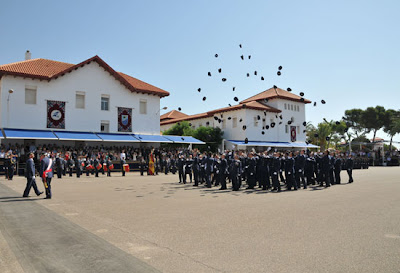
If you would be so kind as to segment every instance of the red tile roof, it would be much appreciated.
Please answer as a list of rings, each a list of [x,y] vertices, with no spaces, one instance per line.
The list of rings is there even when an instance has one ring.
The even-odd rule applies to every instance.
[[[229,111],[234,111],[239,110],[245,108],[249,109],[260,110],[268,112],[280,113],[282,111],[281,110],[268,106],[256,101],[252,101],[244,104],[240,104],[214,110],[199,114],[193,115],[188,116],[180,118],[165,120],[160,122],[160,125],[164,125],[178,122],[183,121],[187,121],[197,119],[210,117],[218,113],[221,113]]]
[[[290,100],[300,102],[302,97],[294,94],[280,88],[273,89],[275,88],[271,88],[269,89],[264,91],[251,97],[240,102],[241,103],[247,103],[251,101],[258,101],[266,99],[275,99],[277,98]],[[304,99],[303,103],[311,103],[311,101],[306,99]]]
[[[160,116],[160,119],[161,121],[166,120],[181,118],[189,116],[188,115],[183,113],[176,110],[172,110]]]
[[[168,96],[169,92],[139,80],[135,78],[120,72],[117,72],[113,69],[97,55],[76,65],[45,59],[35,59],[2,65],[0,65],[0,77],[3,75],[11,75],[24,77],[28,77],[36,79],[48,80],[49,81],[55,79],[80,68],[92,62],[96,62],[119,81],[132,92],[143,93],[157,95],[161,97]]]

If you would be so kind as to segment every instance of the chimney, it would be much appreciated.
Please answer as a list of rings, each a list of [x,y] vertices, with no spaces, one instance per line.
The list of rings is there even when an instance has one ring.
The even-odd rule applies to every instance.
[[[27,50],[25,54],[25,60],[30,60],[31,58],[31,54],[29,50]]]

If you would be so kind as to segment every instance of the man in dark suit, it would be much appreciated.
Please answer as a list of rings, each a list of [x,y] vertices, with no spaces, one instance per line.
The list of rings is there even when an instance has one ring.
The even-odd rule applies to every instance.
[[[254,188],[256,184],[256,169],[257,164],[256,159],[253,155],[253,153],[249,153],[248,168],[247,167],[248,175],[248,180],[247,178],[248,187],[245,189],[254,189]]]
[[[231,163],[230,169],[230,173],[232,181],[232,189],[233,191],[237,191],[240,189],[241,183],[241,175],[243,170],[242,169],[242,164],[240,160],[238,155],[235,155],[234,159]]]
[[[25,177],[27,178],[27,184],[23,194],[23,197],[28,197],[29,195],[30,190],[33,186],[33,188],[37,196],[39,196],[44,192],[40,192],[37,187],[37,185],[35,179],[35,165],[33,160],[34,154],[35,153],[29,153],[29,157],[26,163]]]
[[[281,188],[280,183],[278,178],[281,167],[281,161],[280,154],[276,152],[275,151],[272,161],[270,171],[272,179],[273,188],[272,191],[277,190],[277,192],[281,192]]]
[[[211,188],[211,174],[213,173],[214,169],[214,158],[213,158],[211,153],[210,152],[206,158],[205,169],[205,176],[206,186],[207,188]]]
[[[295,158],[295,182],[298,189],[302,188],[301,187],[301,183],[303,183],[303,186],[305,190],[307,187],[304,176],[304,172],[306,160],[306,158],[304,154],[305,153],[304,150],[301,150],[300,155],[297,151],[297,154]]]
[[[61,159],[60,154],[57,154],[56,159],[56,166],[57,176],[59,179],[62,178],[62,168],[63,166],[62,161],[62,157]]]
[[[346,161],[345,167],[346,167],[349,178],[349,182],[347,183],[352,183],[353,181],[352,172],[354,164],[354,162],[351,154],[349,154],[349,156],[347,160]]]
[[[342,160],[340,154],[337,154],[336,157],[334,164],[335,183],[338,184],[342,183],[341,182],[341,179],[340,174],[342,166]]]
[[[184,182],[182,183],[186,184],[186,176],[184,172],[185,165],[186,161],[183,156],[184,155],[180,154],[177,163],[179,179],[179,183],[180,183]]]
[[[321,165],[322,181],[326,182],[325,183],[325,187],[330,187],[330,173],[329,173],[331,169],[331,160],[329,156],[329,152],[327,149],[324,153],[324,155],[321,160]],[[324,182],[321,182],[321,186],[322,184]]]
[[[221,186],[220,190],[224,190],[227,189],[226,184],[226,178],[229,172],[228,171],[228,163],[225,157],[225,154],[222,154],[218,168],[218,176],[217,180]]]
[[[52,198],[51,185],[51,180],[53,177],[53,160],[48,157],[46,153],[42,153],[40,159],[41,160],[39,173],[41,177],[45,187],[46,193],[46,198],[44,199],[50,199]]]

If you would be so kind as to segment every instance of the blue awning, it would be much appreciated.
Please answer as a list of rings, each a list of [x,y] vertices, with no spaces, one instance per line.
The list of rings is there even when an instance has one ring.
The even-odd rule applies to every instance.
[[[142,142],[147,142],[168,143],[172,143],[174,142],[166,138],[161,135],[150,135],[136,134],[132,134],[133,136]]]
[[[54,133],[59,139],[60,140],[64,140],[83,141],[101,141],[103,140],[96,135],[96,134],[89,132],[81,132],[63,131],[54,131]]]
[[[319,146],[311,144],[307,144],[306,142],[291,142],[290,145],[291,143],[292,147],[299,148],[319,148]]]
[[[95,134],[103,140],[103,141],[118,142],[141,142],[130,134],[122,134],[104,133],[97,133]]]
[[[0,139],[3,139],[4,137],[2,130],[0,128]]]
[[[229,140],[227,141],[231,142],[236,145],[243,146],[255,146],[274,147],[279,147],[290,148],[292,147],[289,142],[272,142],[254,141],[248,141],[248,143],[245,143],[245,141],[241,141]]]
[[[57,138],[52,131],[40,130],[35,130],[15,129],[2,129],[4,130],[5,138],[8,139],[45,139],[49,140],[53,139],[57,140]]]
[[[236,145],[243,146],[262,146],[269,147],[288,148],[317,148],[320,147],[312,144],[308,144],[304,142],[274,142],[254,141],[248,141],[247,145],[244,141],[243,141],[229,140],[228,141]]]
[[[164,135],[162,136],[170,140],[171,140],[175,143],[196,144],[204,144],[206,143],[202,141],[195,138],[191,136],[178,136]]]

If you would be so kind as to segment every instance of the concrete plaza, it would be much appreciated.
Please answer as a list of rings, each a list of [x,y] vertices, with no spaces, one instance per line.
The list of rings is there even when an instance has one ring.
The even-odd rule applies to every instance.
[[[126,177],[114,172],[112,177],[91,177],[52,179],[53,199],[45,200],[31,192],[29,199],[20,198],[27,180],[18,176],[12,181],[0,180],[0,272],[210,272],[400,272],[400,167],[376,167],[365,170],[355,170],[353,174],[355,182],[347,185],[347,174],[342,172],[343,184],[328,188],[314,187],[294,192],[271,193],[259,190],[221,191],[216,187],[210,189],[179,184],[177,175],[141,176],[137,173],[128,173]],[[37,184],[43,190],[42,182]]]

